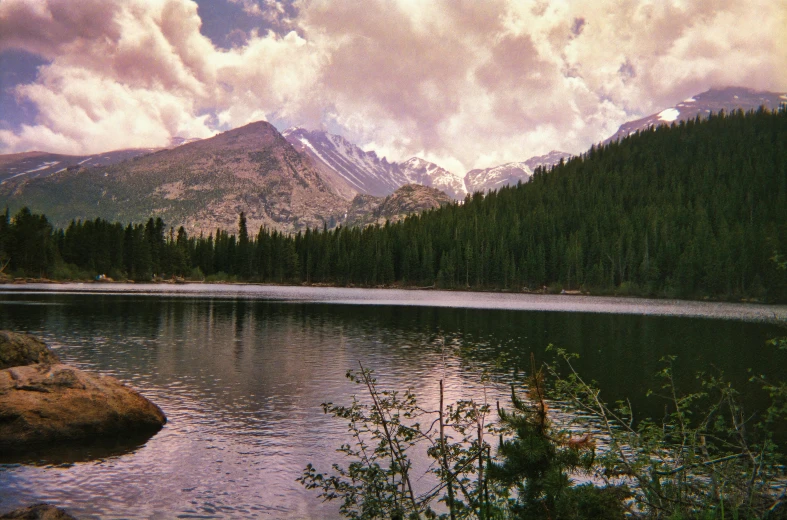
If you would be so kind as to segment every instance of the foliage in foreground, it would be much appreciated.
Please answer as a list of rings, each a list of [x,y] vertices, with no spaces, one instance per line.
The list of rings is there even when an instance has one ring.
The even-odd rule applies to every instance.
[[[349,459],[349,466],[334,465],[332,474],[323,474],[310,463],[299,480],[307,488],[318,490],[324,500],[339,500],[342,515],[353,519],[390,518],[440,518],[615,519],[627,517],[678,519],[689,518],[718,519],[787,518],[787,478],[773,434],[787,419],[787,385],[753,377],[771,396],[771,406],[759,413],[745,413],[738,393],[719,375],[698,375],[701,391],[681,395],[672,376],[673,357],[665,358],[660,394],[666,401],[664,418],[635,421],[630,405],[619,401],[614,407],[602,401],[599,389],[583,379],[571,366],[575,356],[558,349],[556,362],[537,369],[533,363],[524,398],[512,390],[512,410],[498,409],[498,421],[488,421],[489,406],[468,400],[444,407],[441,380],[439,410],[421,408],[411,390],[402,393],[380,389],[370,370],[348,373],[348,378],[363,387],[366,398],[353,397],[350,406],[323,404],[324,411],[347,422],[352,441],[339,449]],[[578,417],[593,417],[594,438],[589,434],[576,436],[554,424],[549,406],[555,402]],[[413,484],[424,480],[416,470],[426,459],[434,486],[425,492],[416,492]],[[574,478],[587,475],[593,483],[575,485]],[[775,346],[787,349],[787,339],[773,340]],[[496,451],[487,440],[498,436]],[[545,374],[553,384],[546,386]]]
[[[674,356],[663,358],[664,368],[657,374],[662,382],[661,388],[651,393],[665,401],[665,415],[660,419],[636,420],[630,403],[621,401],[612,406],[600,399],[601,390],[581,377],[570,364],[575,356],[558,349],[558,355],[568,369],[568,377],[560,378],[556,364],[549,367],[550,373],[555,376],[555,393],[574,409],[598,418],[608,443],[608,449],[599,460],[599,468],[605,480],[620,478],[631,483],[635,508],[642,516],[658,518],[782,518],[785,513],[785,476],[780,453],[774,439],[774,433],[785,418],[785,388],[783,383],[771,383],[754,377],[772,397],[771,406],[758,413],[747,412],[741,403],[740,394],[720,375],[698,374],[700,391],[680,394],[673,377]]]

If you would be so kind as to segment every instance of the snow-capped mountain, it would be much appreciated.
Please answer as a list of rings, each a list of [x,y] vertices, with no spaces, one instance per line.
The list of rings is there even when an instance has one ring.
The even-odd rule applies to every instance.
[[[616,133],[602,142],[604,144],[624,138],[633,133],[655,126],[693,119],[698,116],[705,117],[712,113],[717,113],[722,110],[728,113],[735,110],[741,109],[745,111],[755,110],[762,106],[773,111],[782,104],[787,103],[787,94],[762,91],[739,87],[728,87],[719,89],[712,89],[684,100],[672,107],[667,108],[655,114],[623,124]]]
[[[378,196],[387,196],[405,184],[414,183],[437,188],[455,199],[462,199],[466,193],[462,179],[433,163],[415,157],[401,163],[387,161],[385,157],[381,158],[373,151],[365,151],[341,136],[319,131],[311,131],[300,128],[291,128],[283,132],[284,137],[299,151],[307,153],[325,174],[339,177],[346,185],[357,193]]]
[[[399,164],[389,162],[384,158],[380,159],[374,151],[366,152],[341,136],[319,131],[311,131],[300,128],[291,128],[283,132],[284,137],[300,152],[305,153],[325,172],[327,170],[336,174],[356,193],[378,196],[387,196],[403,185],[408,183],[408,179],[402,174]]]
[[[524,162],[513,162],[485,169],[475,169],[468,171],[464,179],[467,191],[471,193],[478,192],[482,192],[499,189],[504,186],[516,184],[521,181],[523,183],[528,181],[532,174],[532,169]]]
[[[463,179],[444,169],[433,163],[429,162],[417,157],[414,157],[400,164],[401,171],[408,183],[412,183],[435,188],[445,193],[454,199],[461,200],[467,193]]]
[[[545,155],[533,157],[523,162],[514,162],[490,168],[472,170],[462,177],[421,158],[414,157],[402,162],[388,162],[386,158],[381,158],[373,151],[365,151],[341,136],[319,131],[311,131],[300,128],[292,128],[282,132],[286,139],[299,151],[309,155],[332,186],[342,183],[354,193],[386,197],[405,184],[417,184],[441,190],[456,200],[462,200],[468,193],[497,189],[505,185],[527,182],[535,169],[540,166],[549,168],[572,155],[564,152],[552,151]]]
[[[524,183],[529,181],[534,171],[539,167],[550,169],[561,161],[573,156],[564,152],[552,151],[547,154],[533,157],[523,162],[513,162],[489,168],[470,170],[465,176],[464,181],[468,193],[491,191],[509,185],[514,185],[520,182]]]

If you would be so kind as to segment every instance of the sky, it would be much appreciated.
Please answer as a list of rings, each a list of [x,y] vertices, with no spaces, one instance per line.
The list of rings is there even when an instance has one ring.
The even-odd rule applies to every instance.
[[[38,150],[72,154],[88,154],[123,148],[167,146],[171,137],[202,138],[258,120],[268,120],[280,130],[295,126],[334,132],[393,161],[419,156],[462,176],[468,169],[524,160],[556,149],[577,154],[614,133],[620,124],[658,111],[712,87],[741,86],[770,91],[787,91],[787,0],[109,0],[0,0],[0,154]]]

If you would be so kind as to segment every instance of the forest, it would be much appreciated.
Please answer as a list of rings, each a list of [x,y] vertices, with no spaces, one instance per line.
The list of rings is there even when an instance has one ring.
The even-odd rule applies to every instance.
[[[453,289],[560,292],[568,289],[597,294],[641,295],[663,297],[731,299],[749,298],[778,302],[787,301],[787,271],[778,268],[787,253],[787,109],[723,113],[644,131],[591,150],[548,171],[537,169],[530,182],[469,196],[463,201],[384,225],[313,229],[292,236],[266,228],[250,233],[241,212],[236,234],[220,230],[208,235],[189,236],[184,228],[170,228],[158,217],[143,223],[116,223],[100,219],[72,221],[66,229],[54,229],[45,216],[24,208],[12,217],[7,209],[0,219],[0,272],[7,276],[58,279],[90,279],[102,274],[116,280],[173,279],[354,286],[431,287]]]

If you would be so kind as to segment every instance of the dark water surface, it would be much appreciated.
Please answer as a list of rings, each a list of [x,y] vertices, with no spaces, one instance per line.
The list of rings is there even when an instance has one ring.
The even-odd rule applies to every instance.
[[[78,454],[71,463],[57,463],[50,458],[35,465],[0,464],[0,513],[39,500],[65,507],[80,518],[336,518],[337,504],[324,504],[294,481],[309,461],[324,471],[340,459],[334,450],[346,440],[344,423],[323,415],[320,402],[345,402],[358,390],[343,377],[360,362],[376,371],[385,388],[413,387],[426,405],[435,405],[439,378],[447,380],[447,399],[474,398],[507,403],[507,383],[519,381],[533,351],[540,360],[549,342],[582,355],[577,365],[583,375],[598,381],[610,401],[627,395],[642,414],[657,415],[664,404],[643,395],[656,384],[652,376],[661,366],[658,359],[667,354],[677,355],[678,384],[691,389],[696,370],[720,370],[741,386],[748,379],[748,369],[771,376],[783,375],[787,354],[765,344],[766,339],[786,333],[787,307],[578,297],[245,286],[0,286],[0,328],[31,332],[42,336],[65,362],[113,376],[136,387],[164,410],[170,422],[146,444]],[[496,375],[485,393],[478,374],[489,369]],[[754,391],[746,398],[755,407],[761,397]]]

